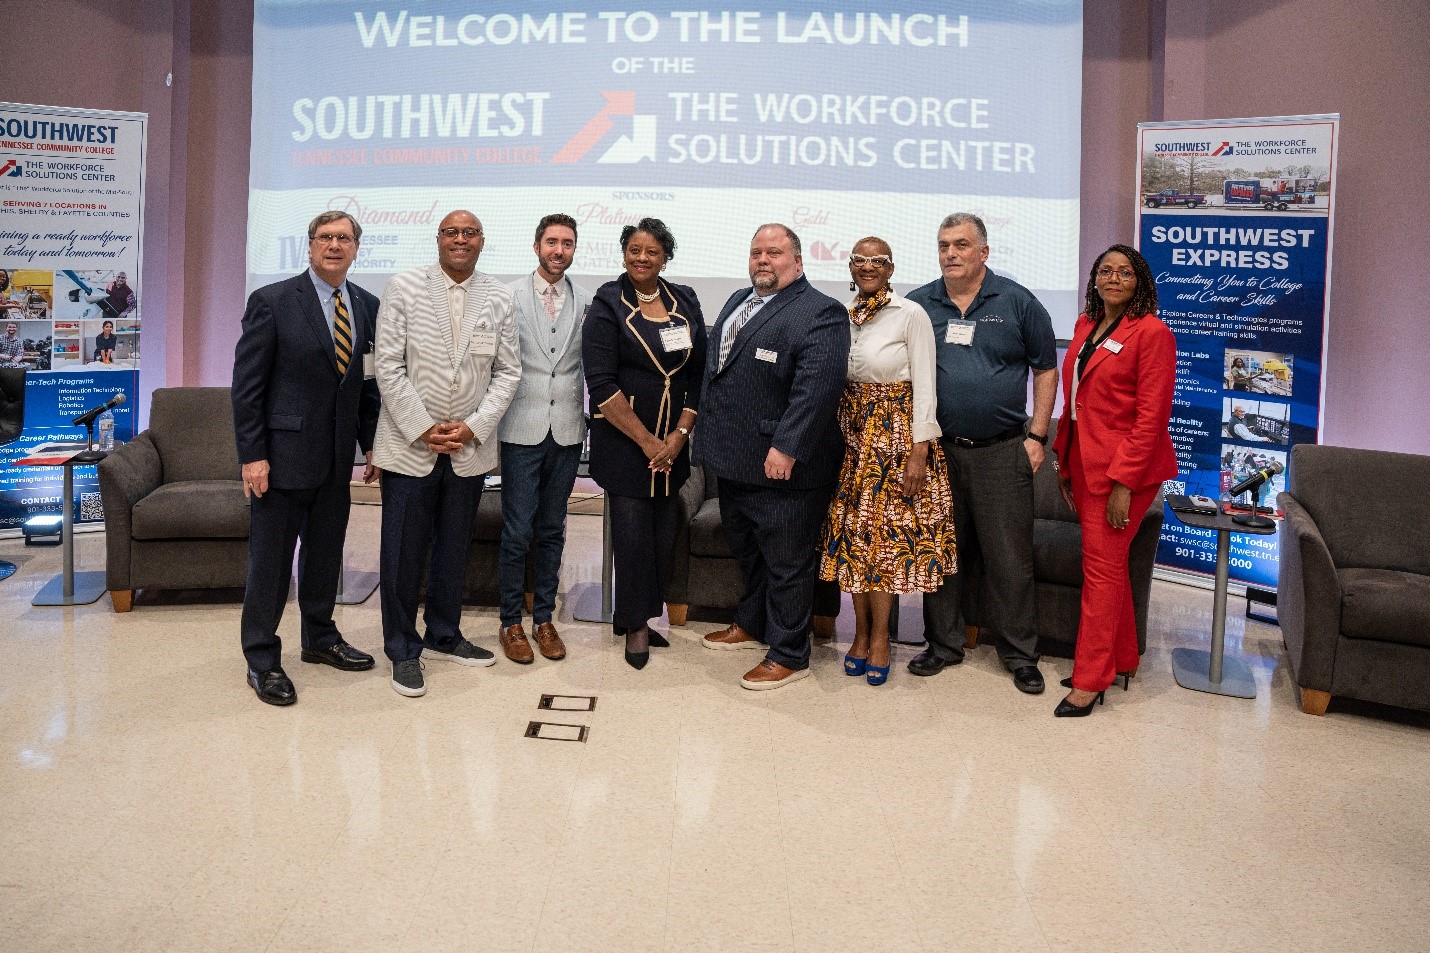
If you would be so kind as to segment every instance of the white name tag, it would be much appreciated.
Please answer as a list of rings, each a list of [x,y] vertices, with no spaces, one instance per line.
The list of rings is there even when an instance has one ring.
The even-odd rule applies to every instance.
[[[777,362],[778,356],[777,352],[757,347],[755,355],[757,360],[773,363]]]
[[[665,352],[681,351],[690,349],[693,345],[689,327],[681,325],[664,328],[660,330],[660,337],[662,346]]]
[[[485,329],[477,329],[472,332],[470,339],[470,349],[475,356],[490,357],[495,356],[497,347],[497,335],[495,330]]]
[[[953,344],[969,346],[973,343],[976,325],[976,321],[952,319],[948,322],[945,340],[947,344]]]
[[[1109,338],[1103,343],[1102,347],[1112,353],[1115,354],[1119,353],[1123,347],[1122,343]]]
[[[371,379],[375,377],[375,356],[372,352],[368,352],[363,355],[363,374],[365,379]]]

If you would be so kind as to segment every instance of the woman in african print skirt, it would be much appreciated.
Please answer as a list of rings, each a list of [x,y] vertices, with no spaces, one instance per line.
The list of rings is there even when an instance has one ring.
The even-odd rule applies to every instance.
[[[838,411],[847,451],[825,529],[820,576],[852,594],[856,619],[855,638],[843,662],[847,676],[864,676],[871,686],[885,683],[890,669],[889,618],[894,599],[901,593],[935,591],[956,568],[955,536],[947,467],[939,445],[935,390],[936,352],[930,319],[920,306],[897,295],[889,285],[894,269],[890,245],[873,236],[857,242],[849,259],[852,286],[859,292],[849,306],[851,335],[847,386]]]

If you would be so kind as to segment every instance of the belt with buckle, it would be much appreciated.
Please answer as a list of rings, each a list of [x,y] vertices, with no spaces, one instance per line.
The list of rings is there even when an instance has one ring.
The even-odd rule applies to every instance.
[[[990,439],[978,440],[962,437],[952,437],[951,442],[957,446],[967,448],[983,448],[999,444],[1018,437],[1024,437],[1026,433],[1024,426],[1020,425]]]

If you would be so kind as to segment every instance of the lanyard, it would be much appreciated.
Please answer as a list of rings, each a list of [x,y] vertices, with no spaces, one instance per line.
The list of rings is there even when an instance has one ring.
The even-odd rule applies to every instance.
[[[1083,376],[1087,362],[1095,352],[1117,329],[1125,316],[1125,312],[1116,318],[1103,334],[1099,335],[1091,333],[1080,351],[1077,363],[1077,375],[1079,379]]]

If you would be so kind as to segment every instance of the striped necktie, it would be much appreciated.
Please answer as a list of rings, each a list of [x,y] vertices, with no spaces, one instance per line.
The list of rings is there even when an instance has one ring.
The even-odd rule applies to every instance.
[[[743,309],[729,321],[722,337],[718,368],[722,370],[728,360],[738,334],[755,310],[762,304],[764,299],[757,294],[750,298]]]
[[[341,288],[334,291],[334,337],[337,368],[340,376],[344,376],[350,363],[352,351],[352,337],[349,313],[343,299]]]

